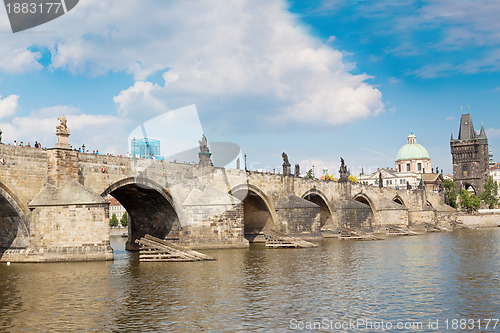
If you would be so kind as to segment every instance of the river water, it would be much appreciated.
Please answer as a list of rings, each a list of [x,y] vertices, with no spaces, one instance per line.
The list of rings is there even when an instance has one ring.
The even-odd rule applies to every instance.
[[[213,262],[176,263],[139,263],[137,254],[124,251],[124,238],[112,238],[116,259],[112,262],[25,264],[0,265],[0,332],[65,332],[70,331],[113,332],[204,332],[260,331],[265,332],[303,331],[424,332],[450,331],[491,332],[500,331],[500,322],[494,327],[495,321],[486,321],[500,317],[500,228],[427,234],[413,237],[395,237],[380,241],[343,241],[335,239],[324,240],[317,249],[267,249],[258,243],[247,249],[202,251],[220,260]]]

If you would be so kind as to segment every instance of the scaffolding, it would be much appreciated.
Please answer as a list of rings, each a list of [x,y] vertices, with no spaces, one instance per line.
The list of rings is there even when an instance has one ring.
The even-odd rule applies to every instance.
[[[135,139],[134,137],[131,141],[131,145],[132,157],[138,158],[151,159],[163,161],[164,157],[160,153],[160,141],[158,140],[147,138]]]

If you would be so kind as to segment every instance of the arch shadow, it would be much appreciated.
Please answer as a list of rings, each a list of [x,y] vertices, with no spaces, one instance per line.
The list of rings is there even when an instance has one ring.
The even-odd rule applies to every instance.
[[[179,216],[173,199],[169,192],[162,186],[148,179],[130,177],[116,182],[110,185],[101,195],[103,197],[110,195],[119,201],[127,212],[129,217],[127,250],[138,250],[139,248],[135,241],[147,234],[163,239],[168,239],[175,240],[179,238],[181,228]]]
[[[251,184],[241,184],[232,188],[229,193],[243,202],[244,214],[244,234],[246,239],[250,242],[264,242],[265,240],[262,234],[263,229],[272,229],[276,228],[276,224],[277,218],[276,213],[271,202],[265,193],[257,187]]]
[[[333,220],[333,207],[329,201],[324,193],[318,189],[314,188],[305,192],[300,198],[307,200],[316,204],[320,207],[320,229],[326,224]]]
[[[373,215],[375,212],[375,207],[372,201],[366,194],[362,193],[358,193],[352,198],[355,200],[363,204],[367,205],[371,208]]]
[[[6,251],[13,248],[26,248],[28,244],[30,233],[31,235],[29,220],[30,212],[27,206],[23,207],[20,203],[20,200],[2,183],[0,183],[0,259]]]
[[[402,198],[398,195],[397,195],[391,200],[394,202],[406,207],[406,206]]]

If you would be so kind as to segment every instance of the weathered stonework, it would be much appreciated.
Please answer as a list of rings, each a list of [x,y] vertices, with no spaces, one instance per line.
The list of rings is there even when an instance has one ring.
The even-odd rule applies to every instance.
[[[334,208],[337,222],[337,230],[343,227],[366,231],[372,231],[372,226],[373,214],[372,210],[369,205],[364,204],[352,199],[344,199],[337,202]]]
[[[320,231],[336,232],[342,226],[385,232],[386,224],[411,226],[421,223],[453,224],[456,218],[454,210],[445,204],[441,194],[417,190],[399,190],[328,181],[188,164],[171,163],[122,157],[79,153],[70,149],[57,148],[48,150],[4,145],[0,144],[0,156],[5,162],[0,165],[0,261],[108,260],[112,257],[109,241],[106,195],[111,194],[124,205],[130,216],[128,249],[136,249],[134,241],[148,233],[158,237],[184,243],[194,248],[211,248],[248,246],[248,242],[262,240],[262,231],[266,228],[307,237],[321,236]]]
[[[291,195],[289,196],[283,196],[277,203],[275,207],[279,222],[279,226],[278,231],[295,236],[304,236],[304,234],[314,234],[320,232],[320,206],[296,196]]]
[[[57,260],[65,261],[86,260],[90,258],[97,260],[112,260],[113,252],[110,246],[108,215],[108,203],[100,196],[90,191],[71,178],[67,178],[65,182],[58,187],[48,183],[43,188],[28,205],[32,211],[31,216],[32,227],[28,249],[30,254],[27,261],[42,261],[55,259],[56,254],[60,255]],[[40,259],[36,255],[41,255]],[[81,251],[82,256],[78,255]]]
[[[186,243],[189,247],[198,249],[205,248],[239,248],[248,246],[248,242],[244,237],[244,216],[243,203],[235,197],[221,191],[211,185],[207,185],[203,190],[192,189],[188,196],[182,204],[183,218],[184,224],[181,228],[180,235],[180,241]]]
[[[479,134],[476,133],[472,122],[471,115],[468,113],[463,115],[462,113],[458,138],[454,140],[452,135],[450,143],[453,165],[453,173],[454,181],[457,185],[458,191],[472,187],[477,195],[484,190],[484,184],[489,180],[489,163],[488,140],[483,125]]]

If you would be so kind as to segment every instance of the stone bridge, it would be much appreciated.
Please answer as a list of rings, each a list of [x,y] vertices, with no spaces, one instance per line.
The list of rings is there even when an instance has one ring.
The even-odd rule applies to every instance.
[[[343,183],[188,164],[182,164],[104,155],[87,154],[64,148],[40,149],[0,144],[0,261],[36,262],[41,261],[108,260],[114,258],[109,242],[108,194],[114,197],[125,207],[130,216],[128,249],[135,249],[135,240],[146,233],[184,243],[193,248],[216,248],[247,247],[249,242],[260,241],[263,229],[268,228],[305,238],[316,239],[335,232],[343,226],[383,233],[387,224],[414,226],[424,223],[450,223],[455,217],[455,211],[444,204],[442,195],[421,190],[399,190]]]

